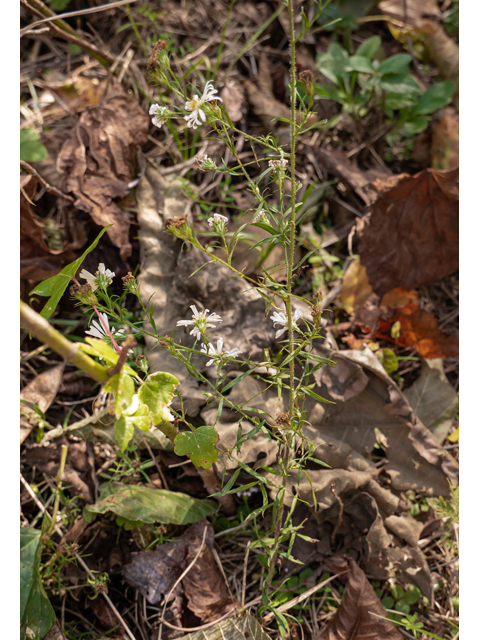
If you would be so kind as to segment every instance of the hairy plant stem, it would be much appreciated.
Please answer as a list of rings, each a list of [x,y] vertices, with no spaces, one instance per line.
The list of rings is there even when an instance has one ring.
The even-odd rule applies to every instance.
[[[287,0],[287,7],[290,27],[291,101],[292,112],[290,162],[291,172],[291,208],[289,253],[287,267],[287,299],[286,303],[287,311],[289,346],[289,353],[293,354],[294,348],[292,302],[292,286],[295,243],[296,193],[295,168],[296,118],[296,79],[295,56],[295,41],[292,0]],[[275,527],[274,551],[270,560],[269,570],[265,584],[265,592],[268,594],[273,578],[282,528],[285,495],[292,442],[294,435],[290,430],[287,436],[286,454],[283,466],[283,471],[281,495],[277,509]],[[294,367],[294,357],[290,362],[290,391],[289,412],[290,424],[294,426],[295,392]]]

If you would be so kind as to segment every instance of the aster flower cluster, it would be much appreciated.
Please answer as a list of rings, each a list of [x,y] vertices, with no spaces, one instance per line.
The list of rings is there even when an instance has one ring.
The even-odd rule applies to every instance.
[[[285,170],[288,164],[288,163],[287,159],[283,158],[281,159],[273,159],[269,160],[268,164],[270,168],[272,168],[276,169],[281,168]]]
[[[153,116],[152,118],[152,122],[156,127],[161,128],[163,124],[167,123],[168,115],[168,111],[166,107],[158,104],[151,104],[149,111],[149,115]]]

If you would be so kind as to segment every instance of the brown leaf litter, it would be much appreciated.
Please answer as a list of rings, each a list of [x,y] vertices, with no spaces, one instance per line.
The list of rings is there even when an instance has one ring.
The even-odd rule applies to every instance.
[[[410,289],[442,279],[458,270],[459,253],[458,170],[446,172],[428,169],[413,176],[402,174],[375,181],[370,185],[378,194],[367,217],[362,220],[365,224],[359,246],[360,259],[367,271],[369,281],[374,291],[381,296],[397,286]]]
[[[348,580],[343,594],[341,603],[325,630],[317,636],[315,640],[364,640],[368,638],[382,640],[402,640],[403,636],[387,618],[386,612],[365,575],[354,560],[347,559],[338,564],[340,571],[348,570]]]
[[[95,223],[103,227],[114,224],[107,232],[113,244],[120,248],[121,259],[126,259],[131,253],[131,246],[129,240],[130,214],[118,206],[117,201],[125,197],[130,191],[129,183],[134,178],[134,164],[137,147],[145,144],[149,125],[148,115],[142,110],[135,99],[127,95],[122,87],[115,80],[106,86],[103,100],[96,105],[83,111],[77,124],[63,145],[57,158],[57,169],[62,178],[61,184],[62,190],[75,196],[75,207],[89,213]]]
[[[224,580],[216,564],[213,552],[214,532],[212,525],[204,519],[191,526],[176,540],[158,545],[154,551],[143,551],[132,554],[132,562],[123,567],[122,572],[127,582],[139,590],[150,604],[156,604],[167,598],[168,613],[167,620],[179,627],[187,609],[203,623],[214,621],[237,605],[229,594]],[[187,623],[186,627],[193,626]]]

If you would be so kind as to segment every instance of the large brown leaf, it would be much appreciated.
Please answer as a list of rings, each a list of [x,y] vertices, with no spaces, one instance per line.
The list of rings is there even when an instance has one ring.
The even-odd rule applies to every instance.
[[[138,588],[151,604],[157,603],[169,595],[176,582],[188,566],[196,559],[194,564],[175,588],[173,594],[173,605],[179,612],[183,609],[182,600],[185,595],[188,609],[203,622],[215,620],[234,607],[235,603],[229,595],[224,581],[216,565],[212,551],[214,539],[213,527],[205,519],[190,526],[178,540],[159,545],[155,551],[144,551],[133,554],[132,563],[123,567],[123,574],[128,583]],[[178,619],[174,624],[179,625]]]
[[[150,119],[133,98],[127,96],[120,85],[113,83],[108,88],[104,100],[97,105],[84,111],[71,135],[64,144],[57,158],[57,168],[59,173],[63,175],[62,188],[76,197],[75,207],[89,213],[95,223],[103,227],[114,224],[107,232],[113,244],[120,248],[121,259],[126,259],[132,253],[129,238],[130,214],[120,208],[114,201],[125,197],[130,190],[128,185],[134,175],[134,160],[137,146],[145,143]]]
[[[366,268],[369,280],[374,291],[381,296],[397,286],[410,289],[439,280],[458,270],[459,252],[458,209],[458,169],[447,172],[427,169],[413,176],[402,174],[373,182],[371,186],[380,194],[373,204],[363,232],[359,248],[361,262]]]
[[[25,386],[20,395],[21,400],[29,404],[21,404],[20,435],[20,444],[22,444],[38,421],[38,416],[34,410],[30,405],[37,405],[40,410],[44,413],[47,411],[57,394],[63,375],[65,364],[64,362],[41,373]]]
[[[348,581],[343,595],[341,604],[327,627],[315,640],[402,640],[403,637],[390,621],[376,616],[388,617],[384,609],[364,573],[353,559],[344,561],[339,570],[348,568]]]

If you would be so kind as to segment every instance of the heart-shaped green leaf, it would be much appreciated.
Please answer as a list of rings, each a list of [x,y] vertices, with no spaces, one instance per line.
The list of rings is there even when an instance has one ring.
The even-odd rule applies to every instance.
[[[195,466],[206,468],[211,468],[212,463],[218,459],[218,455],[214,445],[218,442],[218,434],[213,426],[203,426],[190,432],[183,432],[178,434],[175,439],[175,453],[180,456],[188,455]]]

